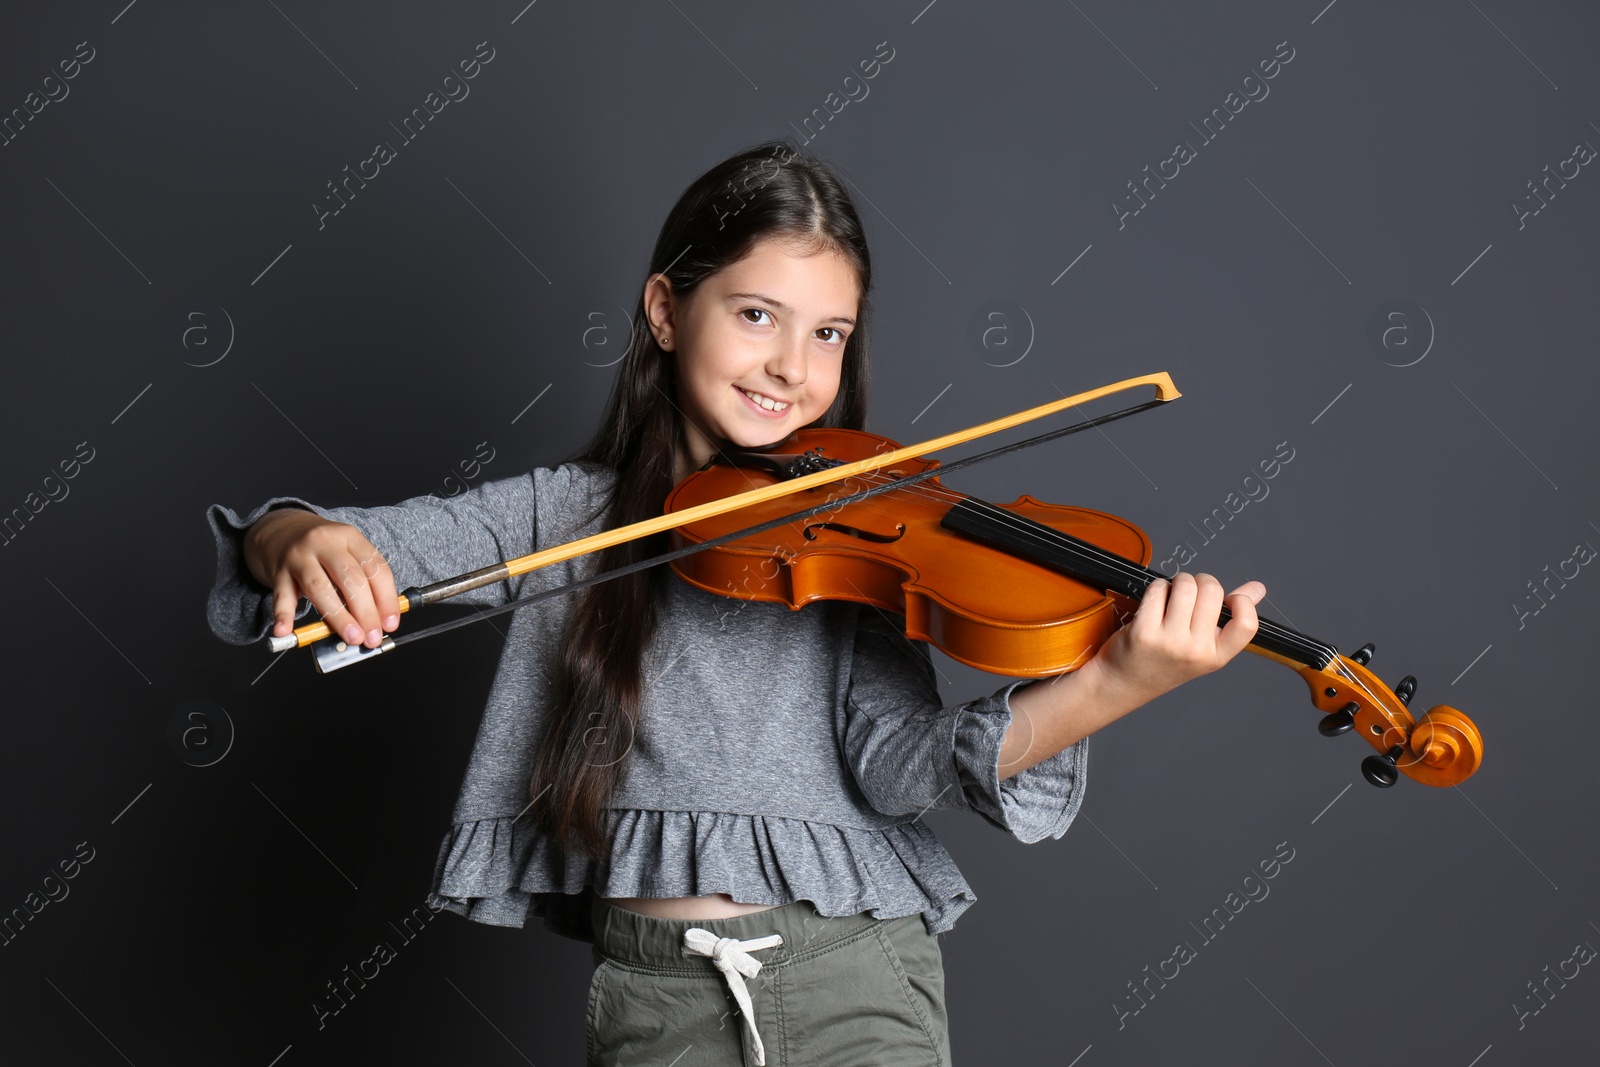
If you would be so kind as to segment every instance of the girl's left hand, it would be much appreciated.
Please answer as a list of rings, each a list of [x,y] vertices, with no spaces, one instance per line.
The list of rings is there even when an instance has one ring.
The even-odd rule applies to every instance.
[[[1208,573],[1193,575],[1180,571],[1170,580],[1154,580],[1147,588],[1134,619],[1105,642],[1095,657],[1111,684],[1144,703],[1192,679],[1219,669],[1247,646],[1259,628],[1255,606],[1267,595],[1264,583],[1249,581],[1230,592],[1225,600],[1233,618],[1219,630],[1219,614],[1224,601],[1221,583]]]

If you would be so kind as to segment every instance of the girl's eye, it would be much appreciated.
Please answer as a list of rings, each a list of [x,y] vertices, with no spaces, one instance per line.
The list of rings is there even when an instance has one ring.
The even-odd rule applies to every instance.
[[[821,327],[818,332],[831,335],[827,340],[828,344],[835,346],[843,344],[847,337],[839,328],[829,327]],[[741,317],[753,314],[757,316],[767,316],[770,320],[771,314],[767,309],[756,307],[751,307],[740,310]],[[746,322],[753,325],[762,324],[762,320],[758,318],[745,318]]]

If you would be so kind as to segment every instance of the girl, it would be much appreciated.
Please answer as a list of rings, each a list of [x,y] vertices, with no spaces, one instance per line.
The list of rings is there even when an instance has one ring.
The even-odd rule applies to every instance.
[[[929,652],[873,606],[823,601],[800,610],[708,594],[657,566],[515,613],[428,901],[479,922],[520,927],[534,914],[553,931],[594,943],[587,1026],[589,1064],[950,1064],[940,935],[976,898],[920,815],[934,809],[971,810],[1025,843],[1063,835],[1083,800],[1087,734],[1187,680],[1220,668],[1250,641],[1264,585],[1250,581],[1226,597],[1234,618],[1219,631],[1222,588],[1212,576],[1181,574],[1150,586],[1135,617],[1081,667],[1041,685],[1018,681],[965,704],[942,705]],[[807,425],[861,427],[865,418],[870,260],[858,214],[838,177],[785,141],[760,145],[718,164],[687,188],[664,222],[635,313],[635,328],[601,428],[571,462],[485,483],[446,500],[424,495],[387,507],[325,509],[290,496],[271,499],[243,518],[221,505],[208,509],[219,552],[218,580],[207,607],[213,632],[239,644],[287,633],[313,606],[347,641],[375,646],[400,624],[395,592],[659,514],[672,486],[723,448],[766,446]],[[664,551],[658,535],[458,596],[465,603],[497,604]]]

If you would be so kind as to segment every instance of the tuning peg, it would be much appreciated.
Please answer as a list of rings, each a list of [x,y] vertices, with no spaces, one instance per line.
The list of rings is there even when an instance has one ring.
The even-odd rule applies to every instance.
[[[1352,661],[1364,666],[1369,664],[1375,649],[1375,645],[1370,642],[1363,645],[1349,657]]]
[[[1354,717],[1360,706],[1355,702],[1351,702],[1339,711],[1324,716],[1318,723],[1319,732],[1326,737],[1333,737],[1343,734],[1352,728],[1354,724]]]
[[[1395,784],[1399,776],[1396,760],[1404,753],[1404,746],[1395,745],[1382,755],[1367,756],[1362,763],[1362,773],[1370,783],[1377,787],[1386,788]]]
[[[1415,676],[1407,675],[1394,687],[1394,692],[1397,698],[1404,704],[1408,706],[1415,692],[1417,683]]]

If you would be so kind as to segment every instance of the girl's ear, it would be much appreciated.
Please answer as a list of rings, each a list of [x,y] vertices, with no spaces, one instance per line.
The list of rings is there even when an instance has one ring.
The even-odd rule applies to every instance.
[[[675,314],[678,302],[667,275],[658,272],[647,279],[644,290],[643,303],[650,330],[662,347],[666,348],[674,328]]]

